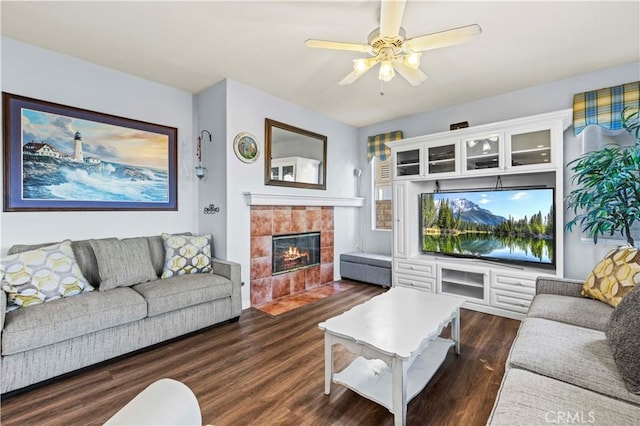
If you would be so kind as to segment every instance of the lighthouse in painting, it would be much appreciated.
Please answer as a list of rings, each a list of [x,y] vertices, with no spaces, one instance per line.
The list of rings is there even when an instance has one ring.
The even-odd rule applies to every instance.
[[[82,146],[82,139],[81,135],[79,131],[78,130],[75,134],[74,140],[75,144],[75,153],[74,157],[75,161],[80,162],[84,162]]]

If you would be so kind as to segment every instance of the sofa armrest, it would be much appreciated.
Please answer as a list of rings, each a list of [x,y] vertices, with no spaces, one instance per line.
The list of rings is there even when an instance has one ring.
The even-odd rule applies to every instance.
[[[536,294],[552,294],[576,297],[582,297],[581,292],[584,281],[563,278],[545,277],[537,277],[536,284]]]
[[[229,279],[232,283],[232,314],[234,318],[239,317],[242,309],[241,290],[241,265],[238,263],[216,258],[212,258],[213,273],[215,274],[223,276]]]
[[[6,292],[0,289],[0,342],[1,340],[2,332],[4,328],[4,324],[5,320],[7,303],[7,297]]]

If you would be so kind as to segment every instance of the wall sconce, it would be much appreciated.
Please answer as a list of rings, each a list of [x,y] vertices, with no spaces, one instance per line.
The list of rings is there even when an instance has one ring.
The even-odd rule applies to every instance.
[[[207,169],[202,166],[202,155],[201,144],[205,131],[209,137],[209,141],[212,142],[212,136],[210,132],[206,130],[202,130],[200,134],[197,139],[197,143],[196,156],[198,160],[198,165],[195,167],[196,175],[200,180],[204,178]]]

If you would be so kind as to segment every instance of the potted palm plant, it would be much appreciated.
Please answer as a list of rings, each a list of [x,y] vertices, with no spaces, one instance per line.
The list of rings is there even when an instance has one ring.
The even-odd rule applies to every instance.
[[[565,226],[570,232],[577,223],[583,232],[587,232],[593,239],[596,245],[599,236],[621,234],[629,245],[634,246],[635,242],[631,234],[631,226],[640,219],[640,110],[625,108],[622,112],[623,128],[634,137],[635,143],[630,146],[609,145],[581,156],[569,163],[574,174],[571,180],[579,187],[568,194],[568,208],[573,210],[575,217]]]

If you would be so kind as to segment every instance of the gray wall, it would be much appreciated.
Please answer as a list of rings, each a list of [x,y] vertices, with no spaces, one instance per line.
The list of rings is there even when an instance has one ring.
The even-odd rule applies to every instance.
[[[468,120],[470,126],[478,125],[570,108],[572,108],[573,94],[640,80],[640,62],[631,63],[536,86],[492,97],[481,99],[444,109],[426,112],[361,128],[358,131],[358,142],[360,146],[360,166],[363,171],[361,192],[367,192],[367,212],[371,210],[371,200],[368,185],[371,179],[369,166],[366,159],[366,140],[368,136],[395,130],[402,130],[405,138],[449,130],[449,124]],[[607,251],[615,246],[612,244],[599,244],[595,246],[590,242],[582,240],[579,232],[565,233],[565,276],[579,279],[583,279]],[[373,252],[391,253],[392,241],[390,232],[371,231],[371,215],[367,214],[364,234],[358,238],[364,241],[364,250]],[[571,127],[564,133],[564,165],[582,153],[582,140],[573,136],[573,128]],[[564,190],[565,196],[572,188],[565,168]],[[565,222],[570,219],[565,212]],[[436,84],[428,80],[425,84]]]

